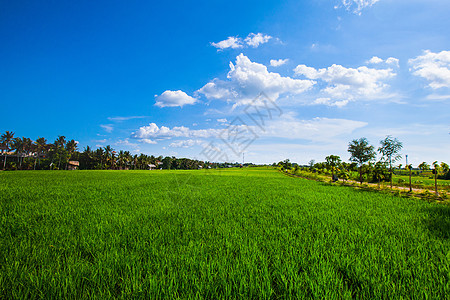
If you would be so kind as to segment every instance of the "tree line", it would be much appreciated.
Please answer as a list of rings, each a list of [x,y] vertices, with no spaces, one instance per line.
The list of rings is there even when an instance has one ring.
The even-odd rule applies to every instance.
[[[233,167],[238,166],[238,163],[222,163],[208,162],[186,158],[167,157],[142,154],[133,154],[128,151],[120,150],[116,151],[109,145],[95,149],[87,145],[80,153],[77,143],[74,139],[69,140],[64,136],[58,136],[56,140],[52,143],[48,143],[47,139],[40,137],[34,141],[29,138],[23,137],[14,137],[15,133],[7,130],[0,138],[0,144],[1,156],[3,157],[2,166],[3,170],[63,170],[67,169],[71,161],[78,161],[80,169],[96,169],[125,170],[123,169],[143,170],[151,168],[174,169],[189,169]]]
[[[380,145],[377,150],[369,142],[367,138],[363,138],[352,140],[348,145],[348,151],[350,155],[350,163],[344,162],[338,155],[330,155],[325,158],[325,162],[320,162],[316,163],[313,159],[309,162],[309,166],[301,168],[311,172],[326,173],[330,174],[333,180],[340,178],[344,180],[352,179],[358,180],[362,185],[363,181],[374,182],[389,181],[392,188],[393,182],[392,183],[394,169],[402,169],[403,164],[393,165],[402,158],[400,152],[404,145],[397,139],[387,135],[386,138],[380,141]],[[435,181],[436,191],[437,193],[437,179],[450,179],[449,164],[436,161],[429,165],[424,161],[416,167],[423,171],[431,170]],[[301,166],[295,166],[287,159],[276,164],[282,169],[287,170],[294,168],[298,170]],[[412,172],[414,168],[412,164],[408,164],[404,168],[410,176],[410,187]],[[382,157],[376,162],[377,153]],[[357,173],[357,179],[351,175]]]

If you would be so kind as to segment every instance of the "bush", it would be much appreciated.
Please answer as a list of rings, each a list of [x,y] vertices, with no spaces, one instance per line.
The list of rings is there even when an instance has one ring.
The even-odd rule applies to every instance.
[[[403,183],[406,181],[400,178],[399,180],[398,178],[398,183]]]

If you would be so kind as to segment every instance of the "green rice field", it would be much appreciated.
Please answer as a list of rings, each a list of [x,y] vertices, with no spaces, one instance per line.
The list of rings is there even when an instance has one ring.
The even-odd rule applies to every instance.
[[[65,299],[106,298],[139,299],[221,299],[348,298],[387,299],[412,298],[447,298],[450,292],[450,206],[380,193],[289,177],[273,169],[259,168],[181,171],[32,171],[0,172],[0,299]]]

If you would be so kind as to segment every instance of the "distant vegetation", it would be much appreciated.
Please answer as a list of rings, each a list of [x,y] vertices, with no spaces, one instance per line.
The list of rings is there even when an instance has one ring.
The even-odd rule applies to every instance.
[[[95,149],[88,146],[81,152],[78,149],[77,142],[73,139],[67,140],[65,136],[59,136],[53,143],[49,143],[45,138],[40,137],[34,141],[29,138],[24,137],[22,138],[14,136],[14,132],[7,131],[0,137],[0,147],[2,160],[1,169],[6,170],[66,170],[70,161],[79,161],[79,169],[110,169],[117,170],[132,169],[134,170],[154,168],[161,169],[187,169],[234,167],[241,165],[235,162],[228,162],[220,163],[208,162],[186,158],[167,157],[141,154],[132,154],[128,151],[119,150],[117,151],[109,145]]]
[[[344,162],[339,156],[334,155],[330,155],[326,157],[324,162],[316,162],[312,159],[307,167],[292,163],[289,159],[272,164],[284,171],[288,171],[294,174],[312,177],[307,173],[311,174],[331,176],[330,180],[335,181],[339,179],[343,181],[350,180],[358,181],[362,184],[363,182],[374,183],[390,182],[390,186],[397,185],[411,188],[434,188],[437,195],[438,193],[438,187],[446,190],[450,190],[450,182],[446,182],[450,177],[449,165],[444,162],[433,162],[431,171],[429,163],[423,162],[415,168],[410,164],[402,168],[402,164],[394,165],[401,157],[400,152],[402,148],[402,143],[395,138],[388,136],[380,142],[380,146],[377,151],[381,156],[380,160],[376,161],[376,154],[375,147],[365,138],[353,140],[349,143],[348,148],[351,163]]]

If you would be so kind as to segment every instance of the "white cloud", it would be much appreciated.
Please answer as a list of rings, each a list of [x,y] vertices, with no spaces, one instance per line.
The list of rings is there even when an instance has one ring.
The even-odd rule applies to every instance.
[[[275,60],[271,59],[270,61],[270,65],[274,67],[276,67],[286,64],[288,61],[288,59],[281,59]]]
[[[349,101],[347,100],[339,100],[341,101],[332,100],[332,99],[328,97],[324,97],[322,98],[318,98],[311,104],[315,104],[331,106],[342,107],[348,104]]]
[[[115,145],[119,145],[128,146],[134,147],[138,146],[138,144],[130,142],[128,138],[126,138],[122,140],[119,139],[115,144]]]
[[[367,62],[373,64],[378,64],[383,62],[383,59],[380,58],[376,56],[374,56]]]
[[[372,64],[378,64],[385,63],[390,65],[399,66],[399,59],[392,57],[390,57],[385,60],[382,59],[376,56],[373,56],[369,61],[368,59],[367,63]]]
[[[261,33],[253,34],[255,33],[250,33],[245,39],[235,36],[236,37],[231,36],[224,40],[216,43],[211,41],[211,45],[221,51],[228,48],[235,49],[242,48],[245,46],[250,46],[256,49],[260,45],[268,42],[272,37]]]
[[[144,138],[144,139],[139,140],[143,143],[148,144],[157,144],[157,142],[153,140]]]
[[[211,42],[211,45],[221,50],[229,48],[235,49],[244,47],[243,46],[242,41],[242,39],[238,37],[229,37],[225,40],[221,41],[217,43]]]
[[[102,124],[99,126],[107,132],[110,133],[112,132],[114,128],[112,124]]]
[[[220,123],[224,123],[228,122],[226,118],[221,118],[223,119],[218,119],[216,120]]]
[[[424,78],[429,81],[429,85],[432,89],[436,89],[446,87],[450,87],[450,51],[442,51],[438,53],[434,53],[429,50],[425,50],[423,55],[419,56],[414,59],[410,59],[408,63],[412,66],[411,70],[414,75]]]
[[[370,7],[379,1],[380,0],[342,0],[342,4],[345,8],[347,11],[351,11],[356,14],[361,15],[361,11],[367,7]],[[337,8],[337,6],[334,7]]]
[[[359,99],[373,99],[384,98],[388,96],[385,91],[389,86],[384,81],[393,77],[397,74],[391,69],[375,69],[364,66],[356,68],[348,68],[334,64],[327,68],[317,69],[303,65],[299,65],[294,69],[295,75],[303,76],[309,79],[320,80],[326,83],[326,87],[320,91],[326,95],[324,98],[330,97],[337,100],[334,105],[344,105],[349,101]],[[330,99],[329,103],[333,103]]]
[[[211,137],[216,136],[220,133],[220,129],[202,129],[194,130],[187,127],[182,126],[170,128],[165,126],[158,127],[155,123],[150,123],[149,125],[140,127],[138,131],[132,133],[132,137],[138,139],[149,139],[151,138],[166,139],[183,137],[190,138],[207,138]]]
[[[178,107],[176,106],[182,107],[185,105],[191,105],[196,103],[197,101],[198,100],[188,95],[184,92],[180,90],[174,91],[166,90],[166,91],[161,94],[161,95],[156,97],[156,101],[155,105],[159,107]]]
[[[399,59],[392,57],[390,57],[384,61],[388,64],[394,65],[398,67],[399,65]]]
[[[267,96],[274,101],[278,99],[281,94],[299,94],[304,92],[311,88],[316,81],[295,79],[288,77],[284,77],[277,73],[268,71],[265,65],[253,62],[246,56],[241,53],[236,58],[235,64],[230,62],[230,71],[228,72],[226,81],[216,79],[210,82],[196,92],[202,94],[208,99],[219,99],[233,102],[237,105],[248,103],[262,92],[266,93]]]
[[[253,34],[255,33],[250,33],[245,40],[244,40],[246,44],[255,48],[262,44],[267,43],[272,37],[268,35],[264,35],[261,33]]]
[[[169,147],[176,148],[188,148],[197,145],[203,145],[205,142],[201,140],[196,140],[191,139],[187,140],[179,140],[174,142],[169,145]]]

